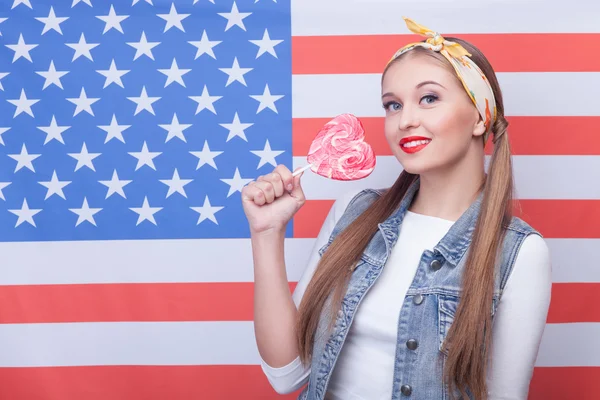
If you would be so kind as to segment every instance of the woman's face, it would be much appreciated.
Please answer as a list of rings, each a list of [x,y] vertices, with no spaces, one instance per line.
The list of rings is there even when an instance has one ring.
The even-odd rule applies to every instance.
[[[382,101],[385,111],[385,135],[392,152],[407,172],[419,175],[437,170],[452,167],[465,157],[471,148],[481,151],[483,147],[481,140],[485,128],[477,110],[457,77],[437,60],[424,54],[407,55],[409,56],[391,64],[382,81]]]

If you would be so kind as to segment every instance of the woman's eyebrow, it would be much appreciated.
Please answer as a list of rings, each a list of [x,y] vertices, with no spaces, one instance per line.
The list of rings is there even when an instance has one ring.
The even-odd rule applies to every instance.
[[[444,86],[437,82],[436,81],[428,80],[429,81],[424,81],[416,85],[416,88],[419,88],[423,86],[428,84],[432,84],[437,85],[445,89],[447,89]]]

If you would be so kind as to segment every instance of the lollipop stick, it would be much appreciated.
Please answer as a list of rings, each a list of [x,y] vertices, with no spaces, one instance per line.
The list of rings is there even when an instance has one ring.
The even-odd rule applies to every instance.
[[[299,169],[294,172],[293,172],[292,176],[296,176],[306,170],[310,168],[311,166],[311,164],[309,164]]]

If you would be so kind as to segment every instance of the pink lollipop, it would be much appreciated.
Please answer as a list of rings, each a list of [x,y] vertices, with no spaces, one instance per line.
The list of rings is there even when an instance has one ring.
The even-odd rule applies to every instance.
[[[293,173],[294,176],[309,168],[317,174],[335,180],[356,180],[364,178],[371,174],[374,169],[376,161],[373,150],[369,144],[364,141],[365,137],[362,123],[353,114],[341,114],[330,121],[318,132],[310,147],[307,159],[310,164]]]

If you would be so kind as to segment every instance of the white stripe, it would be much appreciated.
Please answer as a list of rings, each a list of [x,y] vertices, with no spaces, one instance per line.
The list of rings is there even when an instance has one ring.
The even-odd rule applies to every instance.
[[[0,285],[69,284],[135,283],[214,282],[250,282],[254,281],[251,243],[249,239],[203,239],[189,240],[138,240],[116,241],[0,242],[0,253],[2,257],[0,264]],[[285,240],[285,260],[289,281],[298,281],[314,244],[314,239],[293,238]]]
[[[0,324],[0,367],[84,366],[99,365],[258,365],[261,361],[256,345],[252,322],[169,322],[143,323],[122,322],[116,323],[9,324]],[[579,323],[575,324],[547,324],[536,366],[600,366],[600,346],[596,345],[600,332],[600,323]]]
[[[600,72],[512,72],[510,73],[497,73],[503,94],[506,116],[600,116],[600,98],[589,95],[600,92]],[[344,113],[352,113],[359,117],[380,117],[385,115],[381,100],[381,73],[376,74],[312,74],[292,76],[292,113],[294,118],[332,117]]]
[[[540,347],[536,365],[542,367],[592,366],[600,366],[600,346],[598,346],[598,339],[600,336],[600,323],[569,323],[567,324],[547,324],[544,333]]]
[[[252,322],[120,322],[116,323],[7,324],[0,325],[0,367],[24,367],[94,365],[231,365],[258,364],[259,358],[254,337]]]
[[[292,0],[292,35],[309,35],[405,34],[409,33],[401,17],[406,16],[427,27],[447,35],[458,33],[491,33],[600,32],[600,7],[598,2],[587,0],[566,1],[562,0],[531,0],[519,2],[508,2],[468,0],[441,1],[437,0],[401,1],[395,0]]]
[[[0,285],[88,284],[178,282],[252,282],[254,278],[251,254],[251,244],[249,239],[234,240],[170,240],[71,242],[26,242],[0,243],[0,250],[3,260],[0,264]],[[600,282],[600,270],[594,261],[597,257],[597,251],[600,247],[600,239],[548,239],[547,242],[551,252],[554,282]],[[287,239],[285,243],[285,254],[288,280],[295,283],[300,279],[313,248],[315,239]],[[202,260],[218,260],[218,264]]]
[[[600,199],[600,185],[591,182],[600,182],[600,156],[530,156],[518,155],[513,157],[513,164],[516,198],[523,199]],[[377,156],[375,169],[369,177],[355,181],[336,181],[325,178],[311,172],[306,172],[302,178],[302,185],[307,199],[316,200],[337,198],[338,194],[345,191],[358,190],[369,187],[374,188],[382,188],[391,186],[398,175],[402,171],[402,167],[394,156]],[[293,170],[306,164],[306,157],[293,157]],[[486,169],[489,164],[490,156],[486,156]]]
[[[600,239],[569,239],[565,238],[557,239],[545,238],[549,247],[552,263],[552,282],[563,283],[579,282],[584,283],[600,283],[600,270],[596,261],[598,256],[598,249],[600,249]]]

